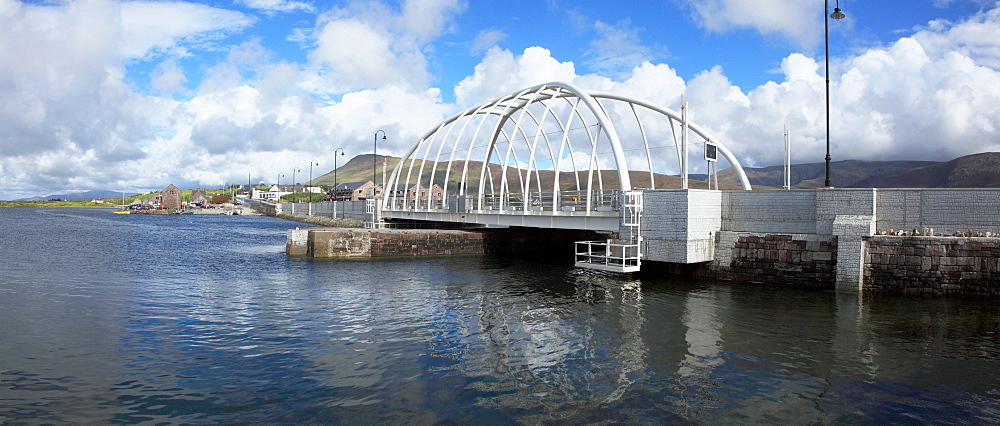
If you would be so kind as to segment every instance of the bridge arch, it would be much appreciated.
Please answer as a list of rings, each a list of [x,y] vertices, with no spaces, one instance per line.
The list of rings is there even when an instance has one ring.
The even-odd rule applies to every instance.
[[[673,148],[680,166],[683,120],[681,114],[650,102],[617,93],[585,90],[569,83],[553,82],[527,88],[455,114],[422,135],[394,168],[384,190],[382,209],[446,209],[450,200],[463,199],[468,210],[552,210],[577,209],[585,211],[616,206],[618,193],[640,188],[657,188],[655,169],[665,163],[664,149]],[[744,189],[752,189],[740,164],[727,147],[695,123],[688,121],[686,128],[697,137],[687,145],[712,143],[736,171]]]

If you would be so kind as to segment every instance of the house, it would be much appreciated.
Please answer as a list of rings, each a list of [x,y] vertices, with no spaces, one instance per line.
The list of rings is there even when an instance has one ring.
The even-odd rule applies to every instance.
[[[279,202],[282,196],[293,193],[295,186],[293,185],[273,185],[270,187],[263,190],[256,188],[253,189],[252,199],[273,202]]]
[[[298,192],[304,192],[309,193],[322,194],[323,192],[322,188],[315,186],[293,185],[273,185],[265,190],[254,188],[253,191],[252,199],[273,202],[279,202],[281,197],[290,194]]]
[[[375,191],[375,195],[381,195],[382,191],[380,186],[375,185],[373,181],[369,180],[364,182],[357,182],[341,183],[328,193],[327,199],[334,201],[357,201],[371,197],[373,188]]]
[[[193,203],[203,203],[201,204],[209,203],[210,198],[206,191],[200,188],[198,188],[192,192],[190,202]]]
[[[409,186],[403,184],[394,186],[389,194],[390,197],[403,198],[405,193],[405,198],[409,200],[417,198],[425,199],[429,196],[436,198],[443,196],[443,189],[437,184],[433,184],[431,188],[429,189],[417,184]]]
[[[168,208],[173,209],[177,209],[181,207],[181,191],[177,187],[171,184],[160,192],[160,204],[162,204]]]

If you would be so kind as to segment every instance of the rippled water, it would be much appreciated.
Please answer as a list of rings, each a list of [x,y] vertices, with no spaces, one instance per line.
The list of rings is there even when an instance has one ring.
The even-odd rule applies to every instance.
[[[779,289],[651,277],[635,279],[575,270],[567,262],[495,257],[359,260],[344,261],[289,258],[283,252],[285,232],[298,224],[266,217],[114,215],[103,209],[0,209],[0,422],[134,423],[303,422],[356,423],[573,423],[610,422],[783,423],[828,422],[997,423],[1000,419],[1000,306],[994,301],[866,297],[793,289]]]

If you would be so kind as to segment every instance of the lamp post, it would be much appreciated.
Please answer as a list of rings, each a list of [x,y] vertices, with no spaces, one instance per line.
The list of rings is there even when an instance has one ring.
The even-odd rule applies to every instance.
[[[293,167],[293,200],[291,201],[295,202],[296,198],[294,194],[297,192],[295,176],[296,172],[298,171],[302,171],[298,169]]]
[[[829,34],[827,13],[829,13],[828,0],[824,0],[824,19],[825,49],[825,77],[826,81],[825,85],[826,93],[826,145],[825,168],[825,187],[829,188],[832,187],[830,175],[830,164],[831,160],[830,151],[830,93],[829,60]],[[829,18],[839,20],[846,17],[839,7],[839,0],[837,0],[836,6],[833,13],[829,14]]]
[[[382,130],[377,130],[374,135],[373,150],[373,176],[372,183],[373,181],[372,192],[372,196],[374,199],[376,189],[377,181],[377,161],[376,163],[377,155],[377,149],[378,133],[382,132],[383,136],[382,140],[386,140],[386,133]]]
[[[312,171],[313,165],[317,165],[318,167],[318,163],[310,161],[309,183],[310,187],[309,188],[309,202],[312,203],[312,192],[313,194],[312,188],[311,190],[313,184],[312,179]],[[311,203],[310,205],[310,213],[311,211]]]
[[[278,195],[275,201],[280,203],[280,195],[281,191],[280,184],[280,177],[284,176],[282,175],[284,174],[278,173],[276,181],[276,186]]]
[[[337,176],[337,154],[339,150],[341,156],[345,155],[344,154],[343,148],[337,148],[334,152],[334,158],[335,166],[334,171],[335,175],[334,196],[334,201],[336,201],[339,182]]]

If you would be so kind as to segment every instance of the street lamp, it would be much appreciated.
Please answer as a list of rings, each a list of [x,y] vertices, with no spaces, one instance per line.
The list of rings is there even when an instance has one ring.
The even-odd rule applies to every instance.
[[[298,198],[294,195],[297,191],[296,190],[296,184],[295,175],[298,170],[298,172],[302,171],[298,169],[293,167],[293,200],[291,201],[295,202]]]
[[[378,138],[377,136],[379,132],[382,132],[383,136],[382,140],[386,140],[386,133],[382,130],[377,130],[374,135],[373,150],[373,176],[372,183],[373,181],[372,192],[372,196],[374,199],[376,189],[377,181],[377,161],[376,163],[377,155],[377,144]]]
[[[280,195],[281,191],[280,184],[280,178],[284,175],[280,173],[277,175],[276,184],[278,196],[276,198],[276,202],[280,202]]]
[[[334,171],[335,175],[334,196],[334,201],[336,201],[337,194],[339,182],[337,176],[337,152],[339,151],[341,156],[345,155],[344,154],[343,148],[337,148],[334,152],[334,158],[335,166]]]
[[[378,158],[377,152],[378,142],[378,132],[382,132],[382,140],[385,140],[385,130],[375,130],[375,142],[372,142],[372,198],[375,198],[375,188],[378,184],[378,180],[375,179],[378,175],[378,166],[375,161],[376,158]],[[382,188],[383,192],[386,188]]]
[[[310,161],[309,184],[310,185],[309,192],[309,202],[312,203],[312,192],[313,194],[312,188],[311,190],[313,184],[312,179],[312,169],[313,165],[317,165],[318,167],[318,163]],[[310,205],[310,215],[311,213],[311,203]]]
[[[830,164],[831,160],[830,151],[830,99],[829,54],[829,33],[828,26],[829,20],[826,15],[829,11],[828,5],[829,1],[825,0],[824,13],[825,55],[826,102],[826,146],[825,167],[826,171],[825,178],[825,187],[829,188],[832,187],[830,175]],[[839,7],[839,0],[837,0],[836,6],[834,12],[828,17],[837,20],[844,19],[846,16]]]

